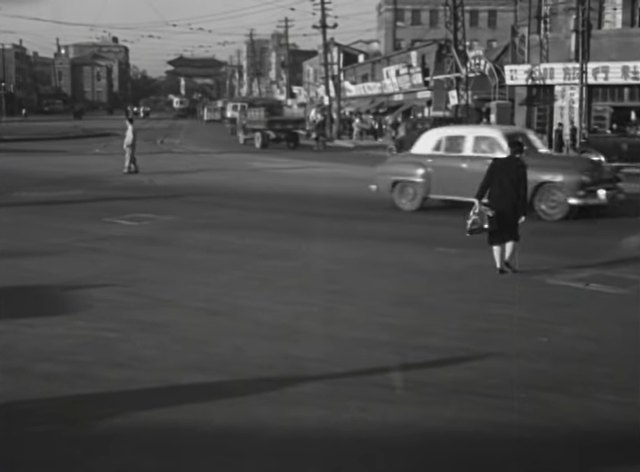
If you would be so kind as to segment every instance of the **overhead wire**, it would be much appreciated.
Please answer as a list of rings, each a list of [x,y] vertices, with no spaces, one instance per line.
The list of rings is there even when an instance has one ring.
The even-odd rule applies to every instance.
[[[208,15],[176,18],[167,18],[155,7],[145,0],[154,11],[159,20],[142,22],[120,23],[77,22],[24,15],[13,15],[0,12],[0,16],[11,17],[25,21],[41,22],[63,26],[82,28],[90,28],[93,34],[100,30],[107,35],[109,31],[120,32],[121,43],[135,46],[129,50],[133,57],[149,55],[167,57],[178,52],[192,52],[200,51],[214,54],[245,43],[246,33],[237,30],[244,26],[248,17],[286,10],[303,14],[293,14],[298,26],[296,31],[290,33],[292,37],[304,42],[304,38],[313,38],[318,36],[318,32],[304,31],[315,19],[310,15],[304,14],[313,12],[300,7],[306,0],[289,1],[285,0],[262,0],[261,5],[230,9]],[[342,26],[336,32],[337,39],[342,40],[375,30],[375,28],[357,29]],[[339,16],[335,11],[332,15],[347,25],[361,16],[370,12],[348,10]],[[59,35],[65,40],[86,39],[81,31]],[[251,24],[258,27],[273,26],[272,31],[276,29],[276,22],[271,20]],[[271,33],[256,33],[254,37],[269,37]],[[141,31],[138,35],[127,35],[127,31]],[[233,20],[242,18],[242,24]],[[221,38],[238,38],[231,41]],[[103,9],[108,0],[104,0]]]

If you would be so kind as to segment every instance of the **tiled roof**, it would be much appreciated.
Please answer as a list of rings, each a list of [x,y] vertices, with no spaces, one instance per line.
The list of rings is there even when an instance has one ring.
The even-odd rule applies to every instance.
[[[170,65],[175,68],[183,67],[192,68],[216,68],[218,69],[226,65],[226,62],[217,59],[213,57],[190,57],[180,56],[167,62]]]

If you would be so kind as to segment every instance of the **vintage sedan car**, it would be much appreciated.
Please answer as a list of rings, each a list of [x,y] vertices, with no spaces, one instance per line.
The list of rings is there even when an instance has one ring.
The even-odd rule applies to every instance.
[[[592,159],[586,156],[551,153],[531,130],[513,126],[473,125],[455,125],[430,129],[420,136],[409,152],[390,157],[387,161],[376,168],[375,178],[369,189],[391,195],[394,204],[400,209],[406,211],[417,211],[427,199],[445,200],[472,201],[489,164],[493,158],[504,158],[508,153],[508,141],[513,138],[520,139],[525,147],[524,159],[528,168],[528,197],[532,207],[542,220],[557,221],[566,218],[576,206],[607,205],[625,197],[614,173],[601,159]]]

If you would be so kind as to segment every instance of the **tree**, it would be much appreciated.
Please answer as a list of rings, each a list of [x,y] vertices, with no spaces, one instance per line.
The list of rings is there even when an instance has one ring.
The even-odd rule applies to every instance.
[[[135,65],[131,67],[131,100],[133,104],[137,104],[142,99],[162,94],[163,84],[163,80],[150,77],[145,70],[141,70]]]

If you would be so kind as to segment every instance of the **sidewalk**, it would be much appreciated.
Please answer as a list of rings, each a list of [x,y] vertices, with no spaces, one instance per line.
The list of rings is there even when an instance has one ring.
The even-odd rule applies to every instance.
[[[61,140],[106,137],[114,135],[115,131],[103,126],[96,127],[89,122],[85,124],[79,121],[64,120],[52,121],[37,121],[28,119],[26,120],[21,119],[19,120],[7,120],[0,122],[0,142],[14,142],[37,141]]]
[[[332,141],[327,141],[327,147],[334,148],[341,148],[355,150],[353,149],[364,150],[373,150],[385,152],[390,143],[387,141],[375,141],[370,139],[354,141],[347,139],[336,139]],[[307,138],[303,136],[300,140],[300,144],[304,145],[313,146],[315,145],[315,141],[311,138]]]

